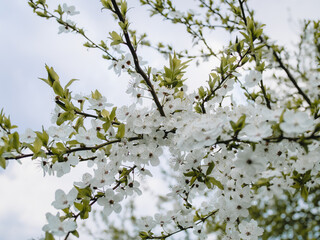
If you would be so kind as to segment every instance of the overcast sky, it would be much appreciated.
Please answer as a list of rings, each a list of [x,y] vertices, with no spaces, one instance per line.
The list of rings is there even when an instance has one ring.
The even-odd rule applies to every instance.
[[[130,99],[124,94],[127,86],[127,79],[123,78],[119,79],[108,69],[109,63],[101,58],[100,52],[93,50],[88,51],[82,45],[85,41],[75,34],[57,34],[58,28],[56,22],[39,18],[33,13],[26,0],[20,1],[3,1],[0,10],[0,28],[1,32],[0,43],[0,109],[4,108],[5,113],[10,115],[13,123],[19,125],[19,130],[23,131],[29,127],[35,130],[40,130],[42,125],[49,128],[52,109],[54,108],[53,100],[54,96],[47,85],[37,78],[46,76],[45,65],[53,66],[60,76],[63,83],[73,78],[81,79],[72,86],[73,92],[89,94],[91,90],[98,89],[106,96],[109,101],[119,106],[129,103]],[[55,212],[51,205],[54,198],[55,189],[60,188],[67,190],[71,188],[72,182],[80,180],[80,170],[69,176],[58,179],[52,177],[43,178],[42,171],[37,164],[25,159],[23,165],[11,164],[6,171],[0,170],[0,240],[7,240],[29,239],[40,235],[42,227],[45,223],[45,213],[49,211]],[[265,31],[275,40],[282,44],[287,46],[297,40],[299,29],[299,20],[306,18],[316,19],[319,15],[320,0],[252,0],[248,3],[256,12],[256,18],[266,24]],[[87,34],[97,41],[108,37],[108,32],[113,30],[114,23],[106,12],[101,12],[99,1],[55,1],[47,1],[54,4],[66,2],[71,5],[76,5],[81,14],[74,17],[77,22],[87,30]],[[134,27],[148,33],[151,40],[178,43],[180,47],[189,44],[185,41],[182,27],[174,27],[158,18],[150,19],[144,8],[139,7],[136,3],[130,13]],[[206,79],[207,71],[193,69],[189,76],[189,83],[196,85],[200,79]],[[154,55],[150,54],[144,57],[152,66],[161,67],[165,61]],[[212,39],[212,44],[221,45],[224,41],[218,36]],[[174,2],[185,5],[193,0],[175,0]]]

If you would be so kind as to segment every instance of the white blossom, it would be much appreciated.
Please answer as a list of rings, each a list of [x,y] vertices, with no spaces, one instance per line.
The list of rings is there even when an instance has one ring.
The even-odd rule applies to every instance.
[[[313,122],[310,118],[307,113],[303,112],[295,112],[291,110],[290,111],[286,111],[283,116],[284,122],[280,123],[280,127],[285,133],[290,134],[299,134],[312,129],[313,123]]]
[[[84,128],[80,128],[77,135],[75,137],[77,141],[86,145],[88,145],[90,146],[99,144],[103,141],[97,137],[97,133],[95,129],[93,129],[85,130]]]
[[[106,108],[106,107],[110,107],[114,105],[113,104],[107,103],[107,99],[103,96],[98,99],[89,98],[88,100],[91,105],[88,109],[98,110],[100,111]]]
[[[67,13],[67,14],[71,16],[76,15],[80,13],[79,11],[75,11],[75,6],[68,6],[65,2],[62,6],[62,10]]]
[[[21,134],[20,137],[20,141],[22,142],[29,143],[33,143],[35,140],[37,136],[36,133],[29,128],[25,130],[24,134]]]
[[[69,19],[67,19],[63,25],[59,26],[59,30],[58,34],[65,33],[67,33],[71,31],[72,30],[70,26],[74,26],[75,24],[75,22],[74,22]]]
[[[43,231],[47,231],[52,233],[54,235],[59,236],[63,236],[65,235],[69,232],[74,231],[77,227],[77,225],[75,221],[69,219],[61,222],[59,213],[55,216],[50,213],[46,213],[46,218],[48,222],[43,228]]]
[[[251,70],[247,76],[246,74],[243,85],[250,88],[251,87],[258,86],[258,84],[262,79],[262,73],[258,71],[254,70]]]
[[[250,222],[244,221],[242,221],[239,225],[240,237],[244,240],[258,240],[258,237],[262,235],[263,231],[263,229],[259,227],[258,226],[256,221],[252,219],[251,220]]]
[[[123,195],[121,193],[115,194],[113,190],[111,189],[107,189],[105,192],[105,196],[98,199],[98,204],[104,207],[103,210],[103,214],[104,212],[105,216],[109,216],[113,211],[119,214],[122,208],[120,204],[118,203],[123,199]]]
[[[141,231],[148,231],[152,229],[156,226],[156,222],[155,221],[152,217],[148,216],[149,217],[144,217],[140,219],[137,219],[137,225]]]
[[[258,124],[249,124],[244,127],[241,131],[241,136],[239,136],[240,139],[245,140],[249,140],[255,142],[261,141],[264,138],[270,137],[272,134],[272,130],[271,125],[265,122]]]
[[[55,197],[55,201],[51,204],[57,209],[64,209],[70,207],[76,199],[78,192],[76,188],[72,188],[67,195],[64,191],[60,189],[56,190]]]
[[[47,131],[48,135],[52,137],[55,141],[66,141],[70,140],[69,135],[74,132],[74,129],[71,127],[67,125],[62,125],[60,126],[51,126]]]
[[[243,151],[242,151],[237,154],[237,158],[235,161],[235,166],[241,169],[242,172],[250,176],[254,176],[254,175],[263,171],[266,169],[267,163],[266,159],[262,156],[257,155],[251,148],[248,148]]]

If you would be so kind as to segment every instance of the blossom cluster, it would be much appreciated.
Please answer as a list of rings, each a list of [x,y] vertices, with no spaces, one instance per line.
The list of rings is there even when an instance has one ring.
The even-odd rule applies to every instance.
[[[104,9],[108,9],[118,16],[122,33],[110,32],[110,47],[118,56],[114,58],[103,41],[100,45],[90,43],[92,47],[102,49],[111,62],[110,67],[117,75],[125,73],[131,80],[127,92],[137,101],[128,106],[115,107],[97,90],[88,95],[74,94],[69,90],[72,80],[63,87],[55,70],[47,66],[48,78],[43,80],[54,90],[56,107],[52,119],[53,126],[41,131],[26,130],[21,134],[14,132],[10,120],[1,111],[0,118],[0,164],[4,169],[9,160],[31,157],[40,161],[44,174],[60,177],[82,164],[87,164],[88,171],[84,173],[80,181],[75,181],[71,190],[67,193],[60,189],[56,191],[52,205],[59,211],[56,215],[46,213],[48,223],[43,227],[47,239],[64,236],[77,235],[77,219],[88,219],[94,204],[101,206],[104,217],[121,213],[126,199],[143,194],[143,186],[149,177],[153,177],[156,167],[170,166],[166,175],[170,189],[165,198],[172,203],[168,211],[135,219],[140,239],[164,239],[182,231],[192,230],[193,236],[198,239],[207,239],[206,228],[209,224],[214,224],[221,239],[257,240],[267,230],[258,225],[259,219],[252,212],[264,203],[298,194],[307,202],[309,192],[319,187],[320,158],[318,100],[313,91],[288,75],[291,85],[285,80],[283,85],[265,84],[269,80],[266,76],[276,62],[284,67],[276,50],[256,41],[262,34],[262,26],[251,19],[240,15],[243,39],[238,39],[222,53],[220,66],[210,73],[207,87],[202,87],[189,93],[184,77],[188,62],[183,62],[174,54],[169,56],[169,66],[159,69],[149,67],[136,53],[135,43],[131,42],[126,19],[127,5],[125,1],[101,0]],[[78,14],[74,7],[64,4],[57,9],[58,17],[48,12],[45,3],[29,1],[39,16],[57,19],[60,25],[59,33],[72,30],[86,36],[69,19],[63,20],[62,16],[72,16]],[[173,10],[166,17],[175,21],[183,18],[184,13]],[[244,101],[236,101],[237,87],[241,87]],[[129,47],[129,52],[125,54],[119,44]],[[197,15],[191,11],[185,21]],[[147,107],[144,99],[153,99]],[[162,7],[170,11],[170,5]],[[270,54],[277,57],[271,59]]]
[[[93,168],[93,174],[84,173],[82,180],[74,183],[76,187],[66,194],[61,190],[56,191],[56,200],[51,204],[57,209],[69,209],[81,213],[84,203],[80,196],[84,190],[89,191],[89,196],[101,206],[106,217],[113,212],[118,213],[122,210],[121,202],[128,197],[142,192],[138,177],[152,176],[152,167],[158,166],[165,147],[169,148],[171,158],[170,163],[177,174],[172,189],[168,196],[179,203],[182,199],[188,204],[180,205],[165,214],[144,218],[138,221],[139,229],[147,236],[158,226],[176,231],[181,227],[186,228],[192,227],[194,234],[203,239],[207,238],[200,222],[193,219],[200,211],[202,216],[212,216],[221,223],[226,223],[224,239],[257,239],[263,231],[252,218],[248,223],[249,210],[258,199],[265,198],[281,197],[284,191],[294,194],[294,177],[296,173],[303,174],[310,172],[311,181],[307,183],[308,188],[314,188],[318,183],[316,175],[320,170],[320,160],[307,153],[299,143],[287,141],[307,133],[304,137],[312,136],[316,124],[307,113],[279,108],[273,112],[265,106],[252,103],[218,107],[212,102],[208,106],[208,114],[200,114],[182,104],[184,102],[191,102],[195,94],[184,93],[183,99],[177,97],[172,90],[161,96],[166,117],[162,117],[154,106],[141,108],[135,104],[118,108],[109,123],[109,129],[105,127],[106,122],[103,115],[110,117],[112,105],[96,91],[90,95],[84,96],[76,95],[70,101],[87,107],[88,111],[94,111],[98,114],[83,119],[82,126],[76,126],[79,118],[67,121],[60,125],[53,126],[46,130],[49,144],[45,147],[58,149],[65,145],[63,160],[51,161],[49,155],[41,158],[44,173],[54,174],[59,177],[67,173],[81,162],[86,161],[89,168]],[[59,236],[75,230],[75,225],[67,220],[60,222],[59,216],[47,215],[48,223],[43,229]],[[19,137],[23,144],[35,144],[38,138],[37,133],[28,129]],[[276,127],[287,138],[278,143],[272,143]],[[270,186],[261,185],[257,193],[252,186],[259,184],[259,179],[269,179]],[[237,142],[239,147],[230,152],[227,147],[231,142]],[[200,197],[204,194],[212,196],[209,203]],[[311,146],[314,152],[318,152],[319,146],[315,143]],[[123,134],[119,136],[120,124],[124,124]],[[62,110],[52,119],[58,122]],[[162,87],[155,82],[155,89],[162,91]],[[196,202],[201,203],[199,208],[192,207]],[[113,147],[106,148],[111,142]]]

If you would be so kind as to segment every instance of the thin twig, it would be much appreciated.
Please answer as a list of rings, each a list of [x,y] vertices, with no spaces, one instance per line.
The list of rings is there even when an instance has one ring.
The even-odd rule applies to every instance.
[[[262,78],[260,82],[261,85],[261,87],[260,85],[264,98],[265,98],[267,107],[271,110],[271,107],[270,100],[267,95],[263,82]]]
[[[183,227],[180,229],[174,232],[170,233],[166,235],[160,236],[153,236],[155,237],[152,236],[145,239],[164,239],[169,237],[182,231],[184,231],[192,228],[195,226],[190,226],[186,227]],[[205,222],[208,218],[212,216],[216,213],[218,212],[218,210],[214,210],[214,211],[207,215],[206,217],[202,218],[196,223],[194,224],[197,225],[201,223],[201,222]]]
[[[133,46],[131,40],[127,31],[123,29],[124,36],[126,40],[126,44],[128,47],[130,51],[134,61],[136,71],[140,74],[146,83],[149,88],[150,92],[157,107],[159,112],[160,112],[161,116],[165,116],[165,114],[162,105],[161,105],[157,95],[151,82],[149,78],[145,72],[142,69],[140,65],[138,57],[136,53],[136,51]],[[111,0],[113,5],[115,14],[116,14],[121,22],[125,23],[125,19],[118,7],[116,0]]]
[[[109,141],[95,146],[89,147],[81,147],[70,149],[63,153],[63,154],[67,154],[80,151],[95,150],[99,149],[108,145],[120,142],[123,141],[120,139],[116,139],[118,140]],[[29,157],[31,157],[35,154],[22,154],[22,155],[11,157],[7,157],[4,159],[9,160],[16,160]],[[142,139],[142,137],[131,137],[133,138],[129,138],[128,141],[132,141]],[[49,156],[55,155],[54,153],[50,152],[46,152],[45,154]]]
[[[311,101],[308,96],[304,93],[297,83],[297,81],[293,76],[290,71],[289,68],[286,67],[279,55],[274,49],[272,46],[268,45],[265,39],[261,36],[259,36],[260,41],[264,43],[267,48],[273,52],[273,55],[278,63],[279,63],[279,67],[284,70],[287,75],[289,79],[293,84],[298,91],[298,92],[304,99],[309,105],[311,108],[312,104]],[[245,24],[246,24],[247,26],[245,13],[243,5],[243,1],[239,0],[239,2],[242,14],[242,18]],[[248,11],[249,11],[248,7],[246,4],[247,10]]]

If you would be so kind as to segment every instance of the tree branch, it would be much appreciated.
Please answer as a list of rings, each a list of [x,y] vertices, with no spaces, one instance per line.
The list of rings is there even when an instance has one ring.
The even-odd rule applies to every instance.
[[[161,105],[157,95],[151,82],[149,78],[146,74],[142,69],[140,65],[138,57],[134,48],[131,42],[131,40],[127,31],[123,29],[124,36],[126,40],[126,44],[128,47],[130,51],[134,61],[136,71],[140,74],[146,83],[149,88],[150,92],[157,107],[159,112],[160,112],[161,116],[165,117],[165,114],[162,105]],[[116,0],[111,0],[116,14],[121,22],[125,23],[125,19],[118,7]]]
[[[186,227],[180,227],[182,228],[174,232],[170,233],[166,235],[160,236],[152,236],[145,238],[148,239],[160,239],[162,240],[167,238],[182,231],[189,230],[187,229],[193,228],[193,226],[190,226]],[[212,216],[217,212],[218,212],[218,210],[214,210],[214,211],[207,215],[206,217],[202,218],[196,223],[194,224],[197,225],[201,223],[201,222],[205,222],[208,218]]]
[[[67,150],[64,154],[67,154],[80,151],[95,150],[99,149],[108,145],[120,142],[122,141],[121,139],[117,139],[117,140],[110,141],[91,147],[80,147]],[[12,157],[7,157],[4,159],[9,160],[16,160],[29,157],[31,157],[35,154],[23,154],[18,156]],[[133,138],[129,138],[128,141],[132,141],[142,139],[142,137],[131,137]],[[56,155],[50,151],[44,153],[49,156]]]
[[[270,51],[270,48],[273,52],[273,55],[278,63],[279,63],[279,67],[284,70],[289,79],[293,84],[298,91],[298,92],[304,99],[309,105],[311,108],[312,104],[311,101],[308,96],[304,93],[297,83],[296,79],[293,76],[290,71],[284,64],[282,60],[278,54],[274,49],[272,46],[268,45],[265,39],[261,36],[259,36],[260,41],[264,43],[267,47]],[[239,0],[240,8],[241,8],[242,16],[241,16],[245,24],[246,26],[247,24],[244,8],[243,5],[244,1],[240,0]]]
[[[280,57],[277,53],[272,47],[272,46],[267,45],[267,44],[262,37],[260,39],[263,41],[268,48],[269,49],[271,48],[273,52],[273,55],[278,63],[279,63],[280,68],[282,68],[286,73],[289,79],[293,84],[298,91],[299,93],[309,105],[310,106],[312,105],[311,101],[308,96],[304,93],[297,83],[296,79],[293,76],[287,67],[285,66]]]
[[[100,196],[96,197],[98,196],[95,197],[91,199],[93,201],[90,204],[91,207],[94,203],[96,203],[99,198],[103,196]],[[113,190],[117,189],[120,185],[121,183],[119,180],[117,183],[112,189]],[[137,166],[135,165],[127,172],[127,177]],[[74,221],[76,221],[79,216],[80,216],[81,212],[78,213],[78,214],[74,216]],[[65,237],[64,240],[67,240],[71,232],[68,232]]]
[[[260,85],[264,98],[265,98],[267,107],[271,110],[271,107],[270,100],[267,95],[263,82],[262,78],[260,82],[261,85],[261,87]]]

